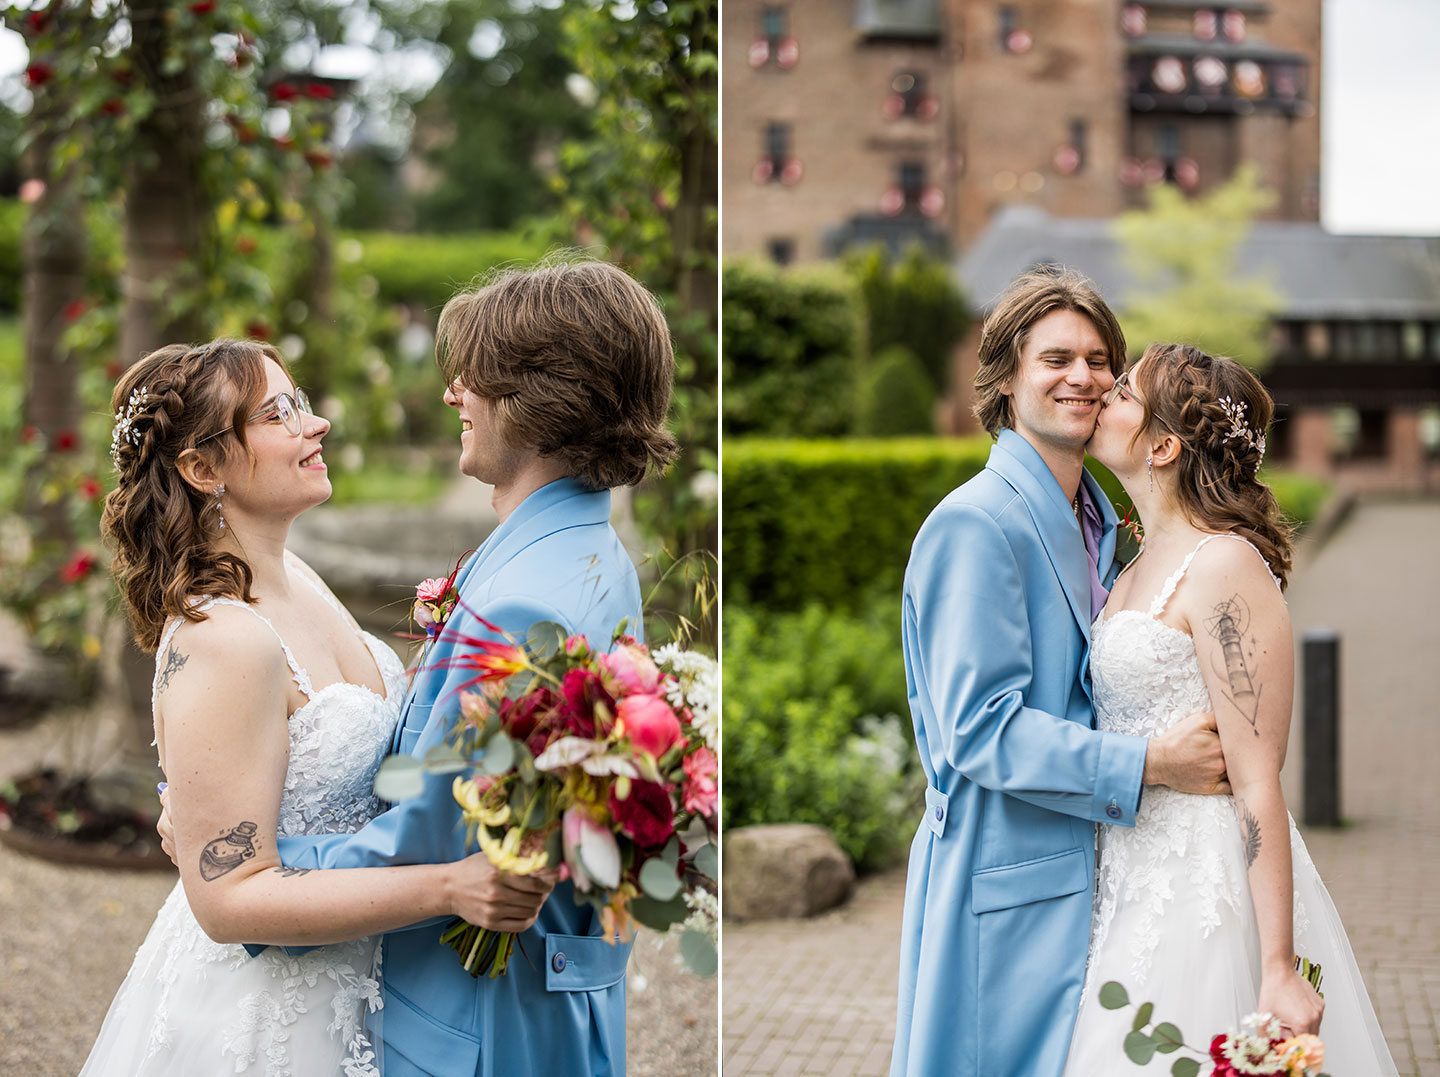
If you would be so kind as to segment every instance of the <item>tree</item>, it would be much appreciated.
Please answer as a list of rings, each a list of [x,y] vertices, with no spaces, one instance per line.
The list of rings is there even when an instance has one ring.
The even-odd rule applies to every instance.
[[[1239,276],[1236,257],[1256,215],[1273,203],[1273,194],[1260,186],[1255,168],[1244,165],[1235,177],[1203,198],[1191,200],[1171,185],[1154,187],[1148,209],[1126,212],[1114,224],[1124,260],[1136,288],[1120,312],[1120,320],[1132,353],[1138,355],[1150,342],[1182,340],[1214,354],[1230,356],[1258,371],[1268,361],[1267,332],[1271,318],[1281,308],[1282,298],[1264,278]]]

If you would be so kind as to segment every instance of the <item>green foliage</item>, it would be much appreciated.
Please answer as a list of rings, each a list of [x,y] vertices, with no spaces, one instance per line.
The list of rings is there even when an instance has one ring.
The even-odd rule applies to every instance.
[[[731,440],[726,443],[723,483],[726,516],[723,581],[728,621],[731,600],[779,609],[797,609],[813,601],[837,610],[851,609],[876,591],[898,596],[913,537],[924,519],[944,496],[983,468],[989,453],[989,437],[960,439],[793,441]]]
[[[732,262],[724,268],[722,320],[725,434],[777,437],[839,437],[851,431],[855,380],[865,348],[863,306],[857,284],[834,266],[789,272],[748,262]]]
[[[892,595],[851,617],[814,604],[797,613],[773,613],[726,605],[724,673],[724,826],[729,827],[768,822],[811,822],[830,827],[840,845],[863,870],[890,864],[913,835],[922,805],[923,783],[910,739],[900,638],[900,602]]]
[[[1149,208],[1125,213],[1114,224],[1125,262],[1135,282],[1136,292],[1118,314],[1130,349],[1137,357],[1149,343],[1183,341],[1215,354],[1231,356],[1258,371],[1268,362],[1267,330],[1272,316],[1281,309],[1282,299],[1264,278],[1239,276],[1235,257],[1256,215],[1273,203],[1273,194],[1260,186],[1256,169],[1246,164],[1237,170],[1235,177],[1203,198],[1190,200],[1171,184],[1151,188]]]
[[[970,318],[968,302],[956,283],[952,268],[945,260],[932,256],[922,245],[914,244],[897,260],[892,261],[884,248],[879,246],[847,255],[844,268],[858,282],[868,317],[870,347],[877,353],[893,345],[904,346],[919,359],[937,395],[946,391],[953,347],[965,334]]]
[[[16,200],[0,200],[0,312],[11,313],[19,311],[22,285],[23,262],[22,255],[22,235],[26,213],[24,207]]]
[[[375,279],[378,297],[387,302],[414,305],[436,317],[446,301],[484,272],[496,266],[537,261],[546,251],[547,245],[540,236],[518,232],[456,232],[441,234],[417,234],[371,231],[351,231],[344,235],[361,243],[357,265]]]
[[[912,351],[902,345],[892,345],[877,354],[865,365],[860,378],[855,403],[854,432],[863,437],[887,437],[923,435],[934,431],[933,413],[937,394],[933,382]]]

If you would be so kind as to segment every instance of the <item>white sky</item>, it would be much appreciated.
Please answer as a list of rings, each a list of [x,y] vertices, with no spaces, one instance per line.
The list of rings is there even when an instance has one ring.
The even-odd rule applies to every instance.
[[[1324,0],[1324,52],[1322,101],[1322,222],[1335,232],[1440,235],[1440,63],[1440,0]],[[22,39],[12,31],[0,29],[0,79],[8,82],[4,96],[11,99],[26,61]],[[367,64],[353,53],[325,58],[357,75],[393,67],[369,55]],[[434,79],[433,71],[416,80],[415,59],[407,56],[400,64],[416,82]]]

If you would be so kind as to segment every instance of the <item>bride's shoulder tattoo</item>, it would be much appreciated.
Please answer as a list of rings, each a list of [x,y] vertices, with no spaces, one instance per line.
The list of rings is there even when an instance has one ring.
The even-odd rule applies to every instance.
[[[1258,708],[1262,687],[1256,666],[1258,643],[1253,635],[1246,637],[1250,627],[1250,609],[1244,598],[1237,593],[1230,598],[1215,604],[1204,623],[1208,633],[1220,642],[1223,667],[1217,662],[1217,668],[1228,682],[1229,690],[1224,696],[1245,718],[1258,738]]]
[[[179,652],[176,646],[172,644],[166,653],[164,665],[158,674],[156,687],[158,692],[167,690],[174,676],[182,670],[188,661],[190,656]]]

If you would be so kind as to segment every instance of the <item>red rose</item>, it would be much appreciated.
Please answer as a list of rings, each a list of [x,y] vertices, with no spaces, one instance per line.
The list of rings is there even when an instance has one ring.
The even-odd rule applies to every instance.
[[[88,303],[86,299],[82,298],[78,298],[67,303],[62,312],[62,316],[67,323],[72,323],[80,318],[88,308]]]
[[[609,809],[621,832],[629,836],[641,847],[661,846],[673,832],[674,807],[665,788],[660,784],[639,779],[630,781],[629,796],[620,799],[612,788],[609,800]]]
[[[39,436],[39,429],[33,425],[27,424],[20,430],[20,443],[27,444],[34,442]]]
[[[542,723],[555,708],[559,698],[550,689],[542,687],[527,693],[518,700],[506,699],[502,701],[499,712],[501,727],[513,739],[525,741],[532,754],[538,756],[546,747],[550,732]]]
[[[279,82],[271,90],[272,95],[276,100],[283,101],[291,101],[298,97],[300,92],[294,84],[286,82]]]
[[[210,14],[214,11],[217,5],[215,0],[199,0],[189,5],[189,9],[193,14],[200,15]]]
[[[42,33],[48,28],[49,18],[48,12],[44,10],[36,10],[30,12],[26,17],[24,21],[27,26],[33,33],[38,34]]]
[[[103,495],[103,488],[99,482],[94,478],[90,476],[86,476],[79,481],[79,490],[83,497],[89,500],[97,500]]]
[[[124,101],[116,96],[105,100],[100,107],[99,112],[103,115],[115,117],[125,114],[126,106]]]
[[[305,160],[313,167],[317,169],[327,169],[333,162],[333,154],[323,149],[312,149],[306,151],[304,155]]]
[[[255,320],[248,323],[245,328],[246,336],[252,339],[263,340],[268,340],[272,331],[270,326],[266,322],[259,320]]]
[[[47,63],[37,62],[27,67],[25,71],[26,80],[30,86],[38,88],[55,76],[55,69]]]
[[[566,674],[562,684],[563,701],[557,713],[562,731],[588,738],[608,734],[615,711],[615,701],[606,690],[597,672],[581,669],[571,669]],[[605,716],[597,716],[597,707],[604,705]]]
[[[52,443],[52,449],[57,452],[67,452],[75,449],[78,444],[78,437],[75,431],[66,429],[59,432],[55,437]]]
[[[59,577],[62,583],[75,583],[85,578],[95,566],[95,557],[88,553],[79,553],[60,570]]]
[[[304,93],[312,99],[319,100],[329,100],[334,98],[335,94],[334,90],[330,85],[323,83],[308,83],[304,88]]]

